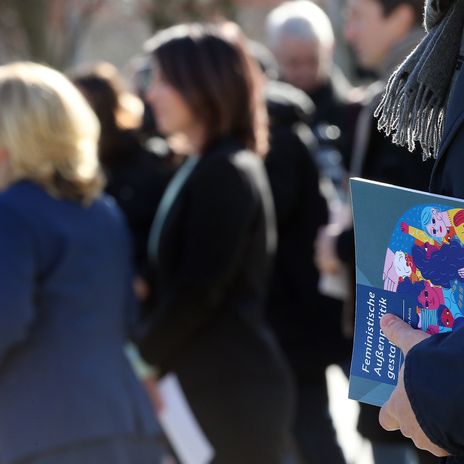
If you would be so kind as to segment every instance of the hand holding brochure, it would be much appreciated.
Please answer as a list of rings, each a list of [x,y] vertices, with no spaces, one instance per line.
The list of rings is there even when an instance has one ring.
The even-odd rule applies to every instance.
[[[398,381],[398,375],[403,359],[402,352],[387,340],[380,328],[380,318],[386,313],[396,314],[412,326],[431,334],[442,333],[464,326],[464,201],[360,179],[351,179],[351,186],[356,248],[356,312],[355,331],[350,379],[349,398],[380,406],[389,398]]]

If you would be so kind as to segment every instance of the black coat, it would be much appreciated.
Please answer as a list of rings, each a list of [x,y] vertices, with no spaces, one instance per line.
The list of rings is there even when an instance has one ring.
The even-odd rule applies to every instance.
[[[319,383],[328,364],[348,356],[348,348],[341,338],[341,302],[321,295],[318,289],[319,273],[314,262],[314,242],[319,228],[328,222],[327,202],[319,190],[319,173],[313,156],[317,141],[305,121],[309,120],[313,112],[311,100],[302,92],[282,83],[271,83],[267,93],[267,104],[271,125],[270,150],[266,159],[266,165],[275,205],[278,231],[278,245],[267,306],[269,320],[292,367],[298,377],[311,378]],[[320,330],[320,327],[331,327],[330,331]]]
[[[106,154],[101,160],[107,180],[105,191],[116,199],[119,206],[125,214],[131,233],[133,241],[135,264],[138,274],[146,277],[148,266],[147,250],[146,246],[151,225],[158,206],[166,186],[174,170],[168,166],[161,154],[150,151],[140,144],[135,135],[128,131],[117,131],[111,139],[111,150],[106,150]]]
[[[244,150],[235,141],[223,140],[203,154],[172,204],[161,232],[156,263],[157,280],[155,297],[158,302],[149,331],[140,345],[142,355],[151,363],[161,368],[162,372],[173,372],[177,375],[200,424],[216,450],[215,463],[225,464],[269,462],[278,464],[284,445],[285,433],[289,425],[289,389],[286,363],[264,321],[264,305],[272,256],[275,248],[276,236],[272,200],[263,163],[253,154]]]
[[[417,345],[411,350],[406,358],[405,371],[405,385],[412,407],[423,430],[434,443],[459,457],[447,458],[449,463],[464,463],[464,328],[448,334],[435,335]],[[433,171],[430,186],[431,192],[460,198],[464,197],[464,69],[460,67],[456,72],[456,80],[447,109],[444,133]]]
[[[349,168],[357,118],[360,108],[359,104],[348,100],[347,95],[350,91],[350,85],[339,69],[335,68],[334,69],[329,80],[316,90],[308,94],[316,106],[311,119],[311,127],[315,132],[318,139],[323,138],[323,127],[327,125],[334,125],[340,130],[340,134],[338,138],[332,141],[335,147],[342,156],[343,163],[345,168]]]

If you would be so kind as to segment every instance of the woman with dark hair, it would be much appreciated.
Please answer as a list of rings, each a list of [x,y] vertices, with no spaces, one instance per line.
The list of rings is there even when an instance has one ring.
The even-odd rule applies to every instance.
[[[155,36],[148,44],[154,58],[155,75],[148,96],[153,106],[160,130],[166,135],[182,138],[192,154],[168,187],[152,227],[149,246],[156,272],[156,304],[148,332],[140,345],[142,355],[159,369],[162,375],[170,371],[177,375],[199,424],[215,448],[215,464],[277,464],[281,462],[290,420],[290,389],[286,365],[264,321],[264,302],[267,292],[271,261],[276,242],[273,206],[267,178],[261,157],[267,150],[266,115],[258,71],[238,40],[226,38],[225,33],[212,26],[184,25],[168,29]]]
[[[98,155],[106,177],[105,192],[114,197],[126,216],[132,235],[134,247],[134,257],[138,276],[146,279],[148,270],[146,245],[151,224],[162,196],[173,170],[166,161],[169,150],[167,144],[157,153],[148,150],[138,139],[137,132],[140,125],[143,108],[142,103],[136,96],[126,92],[121,78],[116,68],[109,63],[104,62],[83,68],[72,76],[73,82],[85,97],[97,116],[101,127]]]

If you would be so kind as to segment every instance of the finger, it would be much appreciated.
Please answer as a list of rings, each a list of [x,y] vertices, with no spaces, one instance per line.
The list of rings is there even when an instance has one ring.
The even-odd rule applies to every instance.
[[[421,341],[431,336],[420,330],[413,329],[411,326],[399,318],[391,314],[385,314],[380,321],[381,328],[386,337],[395,345],[401,349],[405,356],[412,347]]]
[[[383,428],[388,431],[394,431],[400,429],[399,424],[396,418],[392,412],[392,407],[389,399],[382,407],[379,412],[379,422],[382,427]]]
[[[449,455],[449,453],[445,450],[439,447],[432,442],[427,438],[423,439],[413,437],[412,440],[417,449],[425,450],[437,457],[445,457]]]

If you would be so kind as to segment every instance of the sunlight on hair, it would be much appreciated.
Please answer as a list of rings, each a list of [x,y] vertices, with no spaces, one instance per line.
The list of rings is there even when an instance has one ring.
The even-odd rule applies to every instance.
[[[90,202],[101,190],[102,184],[97,155],[97,144],[99,133],[99,124],[94,114],[81,94],[63,74],[45,66],[26,61],[0,66],[0,103],[3,110],[0,114],[0,146],[8,152],[10,163],[10,174],[9,183],[24,179],[32,180],[42,185],[49,193],[58,197],[73,197]]]

